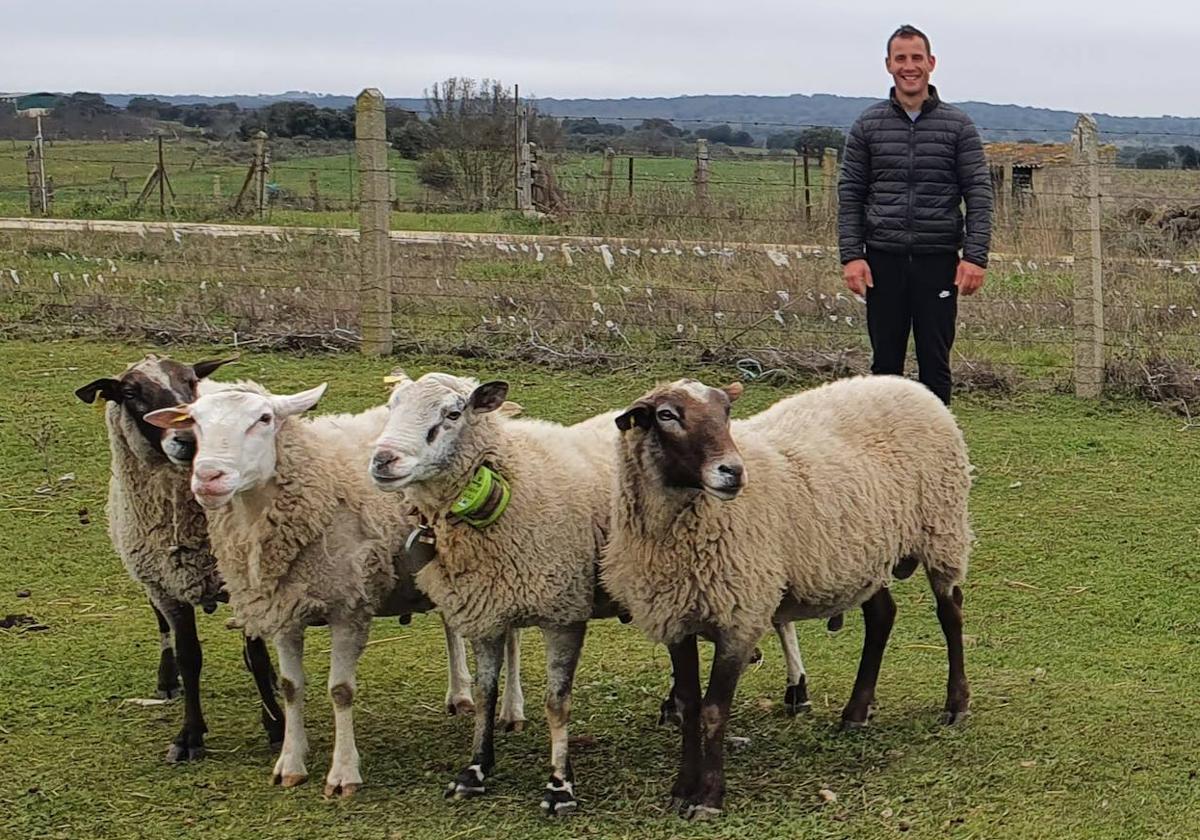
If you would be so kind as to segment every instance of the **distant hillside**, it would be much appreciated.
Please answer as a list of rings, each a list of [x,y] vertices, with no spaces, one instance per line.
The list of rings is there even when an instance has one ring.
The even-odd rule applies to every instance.
[[[541,112],[559,116],[592,116],[610,121],[625,121],[628,127],[642,119],[656,117],[695,123],[729,123],[759,136],[806,125],[830,125],[846,128],[873,99],[821,94],[793,96],[707,95],[653,98],[597,99],[536,99]],[[1061,141],[1067,139],[1076,119],[1075,112],[979,102],[957,103],[971,115],[989,140],[1035,139],[1041,141]],[[1126,117],[1096,114],[1101,130],[1110,133],[1106,140],[1120,144],[1200,144],[1200,117]],[[354,96],[295,91],[278,94],[265,94],[224,96],[135,94],[103,94],[108,102],[123,107],[135,95],[150,96],[175,104],[212,104],[231,101],[243,108],[258,108],[280,101],[299,100],[330,108],[344,108],[353,105]],[[422,98],[399,98],[388,100],[392,106],[420,111],[426,106]]]

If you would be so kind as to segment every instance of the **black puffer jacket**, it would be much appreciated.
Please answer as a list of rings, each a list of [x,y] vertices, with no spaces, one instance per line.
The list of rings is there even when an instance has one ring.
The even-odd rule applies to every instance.
[[[930,94],[914,123],[895,99],[894,87],[890,99],[868,108],[852,126],[846,143],[839,185],[839,248],[842,264],[863,257],[866,248],[893,253],[929,254],[962,251],[964,260],[987,267],[993,197],[989,170],[978,131],[964,111],[939,101],[934,86],[929,87]],[[960,203],[965,197],[967,211],[965,236]]]

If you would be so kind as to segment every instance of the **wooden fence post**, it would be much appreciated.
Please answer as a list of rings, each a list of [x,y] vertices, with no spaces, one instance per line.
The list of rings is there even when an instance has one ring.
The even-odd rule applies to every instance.
[[[257,191],[257,208],[260,219],[265,218],[266,204],[266,178],[269,165],[266,147],[267,134],[260,130],[256,135]]]
[[[700,205],[706,203],[708,198],[709,172],[709,161],[708,140],[701,138],[696,141],[696,158],[694,174],[695,198]]]
[[[309,188],[311,204],[314,211],[319,211],[323,210],[323,204],[320,194],[318,173],[314,170],[309,172]]]
[[[835,219],[838,211],[837,189],[838,175],[838,158],[836,149],[825,147],[822,158],[822,175],[823,205],[830,219]]]
[[[359,307],[362,338],[361,351],[368,355],[386,355],[392,353],[390,245],[390,177],[386,131],[385,99],[379,90],[372,88],[363,91],[356,99],[356,155],[358,162],[359,196],[359,239],[360,261]]]
[[[1085,398],[1098,398],[1102,394],[1104,382],[1104,330],[1099,141],[1096,121],[1089,115],[1079,115],[1073,134],[1074,204],[1072,233],[1074,281],[1074,374],[1076,395]]]

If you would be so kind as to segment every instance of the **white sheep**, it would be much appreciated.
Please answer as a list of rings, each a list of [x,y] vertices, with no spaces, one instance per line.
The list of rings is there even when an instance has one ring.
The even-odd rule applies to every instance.
[[[183,677],[184,725],[167,749],[168,762],[195,760],[204,754],[205,723],[200,700],[201,647],[197,633],[194,606],[211,613],[225,596],[215,560],[210,550],[204,513],[190,493],[188,471],[172,464],[163,450],[162,430],[144,421],[146,413],[193,399],[200,390],[216,387],[205,378],[231,359],[204,361],[189,365],[151,353],[115,378],[100,378],[76,390],[76,395],[87,404],[102,404],[111,455],[107,512],[109,535],[130,576],[145,588],[157,619],[160,635],[158,694],[167,699],[178,695],[180,670]],[[275,677],[264,642],[255,636],[244,637],[244,661],[254,677],[261,699],[263,727],[276,750],[283,739],[283,717],[274,695]],[[188,460],[191,452],[179,452],[176,457]]]
[[[311,624],[328,623],[333,647],[328,687],[334,705],[335,739],[333,760],[326,778],[325,796],[352,796],[362,783],[352,721],[357,662],[367,641],[372,615],[408,615],[434,606],[413,585],[411,576],[398,560],[400,549],[414,523],[405,511],[375,491],[363,471],[364,453],[381,431],[388,410],[381,406],[356,415],[328,415],[311,419],[298,417],[318,402],[326,385],[291,395],[272,395],[253,383],[241,383],[188,404],[147,415],[147,422],[175,430],[193,428],[198,442],[190,488],[208,513],[210,538],[239,624],[249,633],[274,639],[279,657],[286,723],[283,747],[271,780],[288,788],[307,780],[303,653],[305,629]],[[463,641],[446,628],[452,685],[446,702],[464,712],[472,709]]]
[[[718,390],[687,379],[652,390],[616,419],[621,434],[612,529],[602,562],[602,581],[650,638],[669,644],[683,714],[683,758],[673,792],[685,817],[702,818],[719,813],[724,797],[723,737],[736,685],[750,649],[775,621],[834,616],[861,604],[867,634],[855,687],[841,718],[848,728],[867,723],[879,668],[896,609],[887,584],[923,564],[937,602],[937,613],[947,642],[949,671],[945,720],[951,724],[968,714],[969,691],[963,667],[961,592],[972,538],[967,509],[971,470],[963,437],[948,409],[925,387],[898,377],[861,377],[840,381],[783,399],[752,418],[729,423],[730,404],[743,392],[739,383]],[[707,693],[701,702],[696,634],[713,637],[717,647]]]
[[[615,435],[614,412],[570,427],[544,421],[500,416],[508,385],[430,372],[414,382],[400,376],[389,401],[391,414],[374,447],[369,472],[380,489],[404,493],[396,508],[414,506],[432,548],[415,578],[453,627],[471,640],[476,654],[476,721],[472,759],[447,787],[447,797],[464,798],[481,794],[494,765],[494,712],[504,636],[514,627],[538,626],[546,642],[548,681],[546,712],[551,738],[551,776],[540,805],[551,815],[576,809],[573,773],[567,752],[571,686],[589,618],[616,615],[615,604],[596,592],[597,563],[609,513]],[[485,481],[491,490],[472,484]]]

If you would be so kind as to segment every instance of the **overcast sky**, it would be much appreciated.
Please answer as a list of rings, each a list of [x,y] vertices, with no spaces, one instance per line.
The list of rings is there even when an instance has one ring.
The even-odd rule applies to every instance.
[[[519,83],[524,95],[563,97],[669,96],[700,93],[881,95],[889,84],[882,65],[885,39],[899,23],[910,22],[927,31],[939,62],[934,78],[944,97],[1142,116],[1200,116],[1200,76],[1196,56],[1200,43],[1200,4],[1192,0],[1161,0],[1144,4],[1106,0],[994,0],[988,3],[939,0],[901,4],[865,0],[819,3],[776,0],[506,0],[370,0],[259,2],[252,0],[40,0],[20,3],[6,1],[0,45],[0,89],[184,94],[276,93],[292,89],[349,94],[374,85],[391,97],[418,96],[433,82],[451,75],[498,78],[506,84]]]

